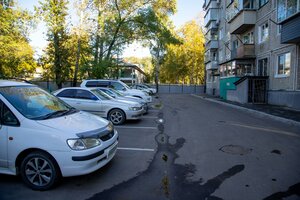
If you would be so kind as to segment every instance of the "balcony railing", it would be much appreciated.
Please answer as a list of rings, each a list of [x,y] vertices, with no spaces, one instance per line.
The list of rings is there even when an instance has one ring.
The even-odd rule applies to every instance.
[[[217,49],[218,47],[218,40],[211,40],[207,42],[205,46],[207,50],[208,49]]]
[[[218,9],[208,9],[208,10],[204,18],[204,24],[206,28],[207,28],[207,27],[211,21],[215,21],[218,20]]]
[[[255,56],[255,45],[253,44],[244,44],[242,45],[237,48],[232,50],[231,55],[231,59],[248,58],[254,58]]]
[[[228,22],[229,24],[241,11],[246,10],[255,10],[256,8],[255,4],[255,0],[234,0],[234,2],[227,8],[226,13],[226,19]]]
[[[206,69],[206,70],[217,69],[218,67],[218,62],[217,61],[213,61],[211,62],[210,62],[205,65]]]
[[[248,30],[254,26],[255,26],[256,20],[256,11],[252,10],[242,10],[231,20],[230,31],[231,34],[241,34]]]

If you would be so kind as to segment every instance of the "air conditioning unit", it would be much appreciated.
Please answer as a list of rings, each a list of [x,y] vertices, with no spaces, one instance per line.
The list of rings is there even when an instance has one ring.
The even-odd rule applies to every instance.
[[[219,26],[220,22],[220,19],[217,19],[216,22],[216,26]]]
[[[220,4],[221,0],[217,0],[216,3],[219,4]]]

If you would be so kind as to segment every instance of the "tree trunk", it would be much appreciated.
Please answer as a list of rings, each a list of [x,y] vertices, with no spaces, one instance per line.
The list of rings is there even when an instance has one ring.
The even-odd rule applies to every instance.
[[[80,58],[81,45],[81,41],[79,37],[78,39],[77,52],[76,57],[76,61],[74,75],[73,82],[72,86],[73,84],[73,87],[76,87],[77,83],[77,78],[79,66]]]
[[[59,50],[60,52],[60,46],[58,32],[54,33],[54,62],[55,80],[57,85],[59,89],[62,88],[62,84],[61,63],[61,56]]]

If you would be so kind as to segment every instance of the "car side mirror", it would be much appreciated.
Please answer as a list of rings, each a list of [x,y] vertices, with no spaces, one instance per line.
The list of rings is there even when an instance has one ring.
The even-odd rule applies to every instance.
[[[122,91],[126,91],[126,88],[124,87],[123,86]]]

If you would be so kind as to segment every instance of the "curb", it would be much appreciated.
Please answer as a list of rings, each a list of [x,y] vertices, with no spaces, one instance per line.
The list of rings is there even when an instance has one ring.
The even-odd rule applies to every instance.
[[[273,115],[260,111],[247,108],[236,105],[235,105],[228,103],[216,100],[193,94],[191,94],[191,96],[212,102],[214,102],[223,105],[233,108],[245,111],[249,113],[257,114],[258,115],[262,117],[267,117],[274,120],[278,121],[295,126],[299,126],[300,128],[300,122],[293,120],[277,116]]]

